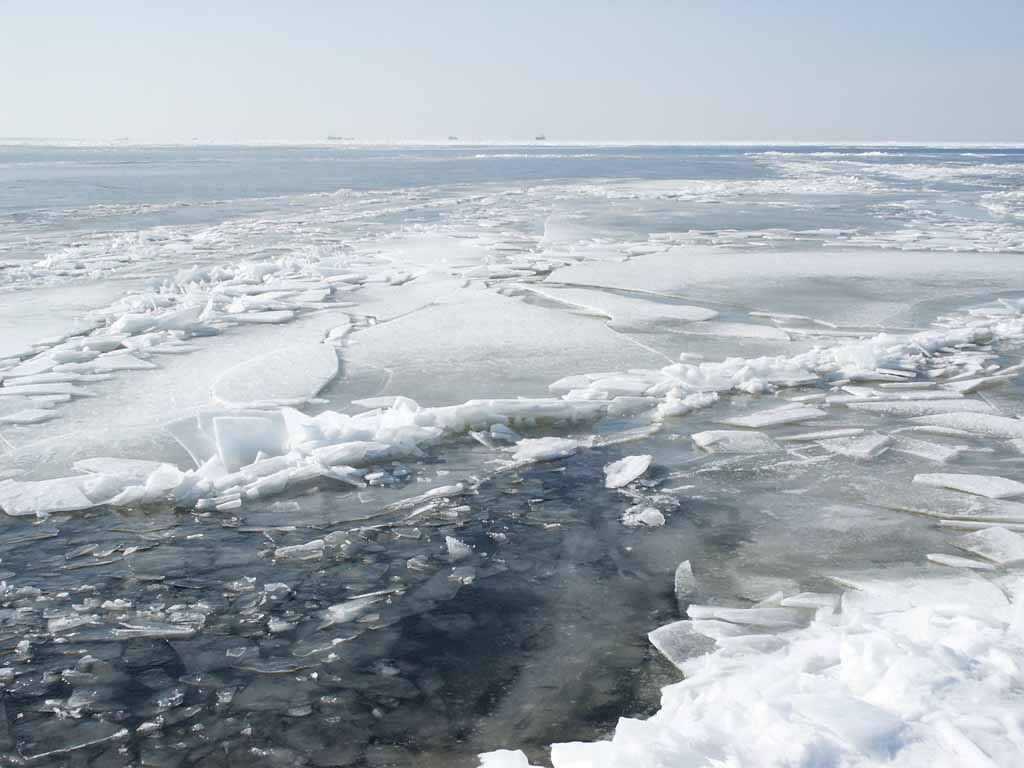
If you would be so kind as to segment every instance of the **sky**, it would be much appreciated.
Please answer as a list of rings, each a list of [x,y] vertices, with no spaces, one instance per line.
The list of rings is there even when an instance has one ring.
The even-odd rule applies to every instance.
[[[272,2],[57,0],[38,2],[0,0],[0,137],[166,140],[281,140],[349,136],[362,140],[528,140],[541,133],[554,141],[701,141],[1024,142],[1024,44],[1024,3],[1020,0],[755,2],[751,1],[513,2]]]

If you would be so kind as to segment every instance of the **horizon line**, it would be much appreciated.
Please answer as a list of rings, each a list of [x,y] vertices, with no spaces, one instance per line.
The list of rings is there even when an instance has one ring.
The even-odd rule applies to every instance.
[[[705,139],[699,140],[601,139],[438,139],[365,139],[345,138],[243,139],[199,138],[151,139],[131,137],[99,138],[0,136],[0,146],[58,146],[67,148],[148,147],[224,146],[249,147],[396,147],[632,147],[862,147],[969,148],[1024,148],[1024,139],[1016,141],[945,141],[941,140],[919,141],[887,140],[807,140],[803,139],[785,140],[752,139],[736,140]]]

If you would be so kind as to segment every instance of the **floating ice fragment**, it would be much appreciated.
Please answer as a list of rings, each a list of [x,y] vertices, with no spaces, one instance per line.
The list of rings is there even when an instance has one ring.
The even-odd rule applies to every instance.
[[[712,430],[694,434],[690,437],[697,446],[711,453],[737,453],[754,454],[778,452],[782,450],[778,444],[764,433],[739,430]]]
[[[822,418],[827,415],[824,411],[808,406],[800,406],[788,405],[755,413],[747,416],[724,419],[720,422],[732,426],[758,429],[769,426],[775,426]]]
[[[944,487],[990,498],[1001,499],[1015,496],[1024,495],[1024,483],[997,476],[965,474],[934,473],[914,475],[913,482],[936,487]]]
[[[513,455],[514,460],[521,463],[529,463],[561,459],[575,454],[579,446],[578,441],[569,438],[545,437],[544,438],[526,439],[520,440],[516,445],[516,449]]]
[[[301,544],[279,547],[274,550],[274,559],[310,560],[319,559],[323,557],[326,542],[322,539],[317,539]]]
[[[677,604],[682,611],[692,598],[699,593],[699,589],[698,584],[689,560],[685,560],[678,565],[674,573],[674,592]]]
[[[862,412],[898,417],[913,417],[952,413],[991,413],[995,410],[988,404],[980,400],[961,399],[957,400],[900,401],[882,402],[847,402],[846,407]]]
[[[456,563],[466,559],[472,556],[473,551],[471,547],[455,537],[450,536],[446,536],[445,539],[446,546],[451,562]]]
[[[614,489],[623,487],[645,474],[653,461],[653,455],[635,455],[625,457],[617,461],[610,463],[604,467],[605,476],[605,488]]]
[[[1024,420],[1015,419],[1002,416],[979,413],[946,413],[918,417],[913,419],[915,423],[919,424],[957,429],[979,435],[1005,439],[1024,438]]]
[[[819,445],[828,451],[835,454],[863,460],[873,459],[885,452],[889,446],[890,440],[889,436],[874,433],[852,437],[838,438],[820,441]]]
[[[345,602],[329,606],[325,613],[326,622],[325,626],[348,623],[354,621],[365,614],[371,607],[382,599],[382,595],[370,595],[351,599]]]
[[[463,483],[455,483],[457,484],[441,486],[431,489],[423,494],[419,497],[425,499],[451,497],[459,496],[465,493],[465,487]]]
[[[894,451],[940,463],[944,463],[957,459],[963,452],[960,448],[909,438],[902,437],[896,439],[892,447]]]
[[[664,525],[666,520],[661,511],[654,507],[638,505],[627,510],[623,515],[621,520],[623,525],[630,527],[659,527]]]

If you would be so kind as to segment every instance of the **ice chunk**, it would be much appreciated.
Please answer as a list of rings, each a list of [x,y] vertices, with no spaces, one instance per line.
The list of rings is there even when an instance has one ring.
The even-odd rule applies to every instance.
[[[653,455],[632,455],[608,464],[604,467],[605,477],[605,488],[614,489],[623,487],[645,474],[653,461]]]
[[[664,516],[657,508],[648,506],[638,505],[627,510],[622,517],[622,524],[628,527],[659,527],[664,525],[666,521]]]
[[[670,392],[663,403],[657,407],[656,412],[658,419],[683,416],[712,404],[720,398],[717,392],[698,392],[680,398]]]
[[[775,426],[822,418],[827,415],[824,411],[808,406],[796,406],[790,405],[762,411],[742,417],[733,417],[721,420],[721,423],[731,426],[750,428],[756,429],[771,426]]]
[[[1007,417],[989,414],[975,413],[944,413],[913,418],[913,421],[918,424],[956,429],[984,436],[1007,439],[1024,438],[1024,421]]]
[[[233,472],[254,461],[261,452],[271,456],[278,455],[285,452],[281,434],[273,420],[263,417],[233,416],[221,416],[213,419],[214,439],[221,462],[228,472]]]
[[[894,451],[941,463],[945,463],[957,459],[963,452],[960,448],[909,438],[897,438],[892,446]]]
[[[544,438],[528,439],[519,440],[512,458],[517,462],[528,463],[561,459],[575,454],[579,446],[578,441],[569,438],[545,437]]]
[[[693,621],[687,620],[681,620],[659,627],[648,634],[648,639],[655,649],[680,670],[684,662],[698,655],[705,653],[713,648],[714,644],[712,639],[698,632]]]
[[[355,598],[348,601],[330,606],[325,612],[326,624],[329,625],[349,623],[364,615],[373,605],[379,602],[383,596],[374,594]]]
[[[323,555],[325,547],[325,543],[324,539],[317,539],[301,544],[279,547],[275,549],[274,554],[275,559],[309,560],[320,559]]]
[[[736,453],[753,454],[777,452],[782,450],[778,444],[764,433],[735,430],[713,430],[692,434],[692,440],[697,446],[709,452],[716,453]]]
[[[697,594],[699,590],[698,584],[689,560],[685,560],[678,565],[674,573],[674,592],[677,602],[681,609]]]
[[[24,409],[12,413],[0,414],[0,424],[24,425],[41,423],[58,417],[60,415],[53,410],[43,409]]]
[[[472,556],[473,552],[472,547],[452,536],[446,536],[445,539],[446,546],[450,560],[454,563],[460,562]]]
[[[875,433],[869,433],[859,436],[824,440],[819,443],[822,447],[832,453],[852,458],[866,460],[875,458],[885,452],[889,446],[890,440],[888,436]]]
[[[806,609],[791,607],[774,607],[730,608],[719,606],[699,605],[693,604],[688,607],[687,613],[691,619],[716,619],[740,625],[751,625],[769,628],[792,628],[806,625],[810,617]]]
[[[951,381],[945,384],[945,388],[964,394],[972,393],[987,388],[1006,383],[1014,378],[1016,375],[1002,376],[991,376],[958,380],[959,381]]]
[[[980,400],[958,399],[952,400],[905,401],[875,402],[848,402],[845,407],[862,412],[898,417],[913,417],[951,413],[993,413],[994,409],[988,404]]]
[[[256,324],[279,324],[289,322],[295,318],[295,313],[293,310],[283,309],[281,310],[251,311],[245,311],[231,314],[226,316],[230,320],[237,323]]]
[[[14,516],[33,515],[44,517],[52,513],[81,510],[92,507],[97,504],[84,493],[82,477],[66,477],[56,479],[37,481],[19,481],[9,480],[0,482],[0,506],[6,514]]]
[[[834,593],[826,593],[803,592],[797,594],[782,598],[779,604],[783,607],[792,607],[810,609],[815,609],[825,608],[833,610],[838,610],[840,603],[841,595]]]
[[[246,361],[225,371],[213,384],[213,397],[226,406],[259,408],[279,405],[299,405],[316,396],[322,388],[338,374],[338,355],[333,346],[320,343],[305,343],[292,345]]]
[[[457,484],[441,486],[431,489],[422,494],[419,498],[426,499],[439,498],[460,496],[466,492],[465,486],[461,483],[455,483]]]
[[[936,487],[944,487],[990,498],[1002,499],[1024,494],[1024,483],[997,476],[965,474],[934,473],[914,475],[913,482]]]
[[[978,560],[940,553],[931,553],[926,556],[929,561],[946,566],[960,568],[966,568],[976,570],[994,570],[995,566]]]
[[[954,545],[961,549],[978,555],[1001,565],[1010,565],[1024,562],[1024,537],[997,525],[964,535],[954,541]]]

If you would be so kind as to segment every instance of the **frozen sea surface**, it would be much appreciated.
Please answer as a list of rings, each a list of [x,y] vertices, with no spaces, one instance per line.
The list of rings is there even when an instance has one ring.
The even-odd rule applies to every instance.
[[[1020,566],[1024,563],[1024,388],[1019,377],[1024,329],[1024,151],[1014,149],[801,147],[91,147],[0,146],[0,510],[0,754],[9,764],[421,766],[499,766],[793,765],[1017,765],[1023,757]]]

